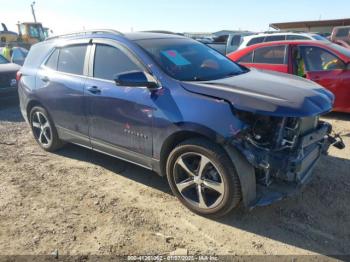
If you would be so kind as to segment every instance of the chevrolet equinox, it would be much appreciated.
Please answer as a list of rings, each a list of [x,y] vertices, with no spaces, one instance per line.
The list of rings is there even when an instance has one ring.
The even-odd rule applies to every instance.
[[[295,76],[246,68],[231,61],[216,51],[199,42],[177,35],[154,33],[129,33],[123,34],[113,30],[95,30],[53,37],[32,47],[23,66],[17,75],[21,112],[30,126],[35,139],[44,150],[52,152],[67,143],[72,143],[128,161],[166,176],[172,192],[189,209],[201,215],[215,217],[226,214],[240,203],[249,208],[266,205],[290,195],[310,180],[313,168],[322,154],[326,154],[330,145],[343,146],[341,139],[331,135],[331,125],[320,120],[320,116],[332,110],[334,95],[315,83]]]

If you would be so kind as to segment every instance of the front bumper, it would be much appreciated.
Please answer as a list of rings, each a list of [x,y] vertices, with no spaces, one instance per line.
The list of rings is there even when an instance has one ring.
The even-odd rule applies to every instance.
[[[264,150],[253,146],[241,148],[241,152],[245,155],[248,161],[255,167],[257,183],[256,192],[256,199],[249,204],[248,208],[253,208],[257,206],[266,206],[276,201],[281,200],[294,194],[302,188],[311,180],[314,168],[322,155],[327,153],[330,145],[334,144],[335,138],[330,135],[332,128],[330,124],[321,122],[316,130],[299,138],[298,145],[294,150],[272,152],[274,151]]]

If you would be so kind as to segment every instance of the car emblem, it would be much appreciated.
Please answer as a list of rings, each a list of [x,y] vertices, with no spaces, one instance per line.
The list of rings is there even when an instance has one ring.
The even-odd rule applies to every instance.
[[[16,79],[11,79],[10,81],[10,85],[11,87],[15,87],[17,84],[17,83]]]

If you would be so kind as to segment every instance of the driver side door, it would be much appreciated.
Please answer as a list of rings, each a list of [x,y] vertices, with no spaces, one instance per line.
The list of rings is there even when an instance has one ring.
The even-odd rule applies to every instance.
[[[338,57],[334,54],[322,48],[314,46],[302,46],[301,50],[304,62],[305,62],[306,78],[311,80],[319,84],[329,90],[335,95],[334,111],[350,111],[350,74],[349,76],[350,71],[346,69],[346,64]]]
[[[93,149],[107,153],[132,162],[140,164],[146,167],[150,167],[151,163],[153,139],[152,134],[153,106],[152,95],[147,87],[138,87],[118,86],[114,80],[116,75],[130,71],[144,71],[145,69],[131,53],[124,47],[112,41],[102,40],[94,40],[90,55],[89,77],[85,86],[86,107],[89,124],[89,134]]]

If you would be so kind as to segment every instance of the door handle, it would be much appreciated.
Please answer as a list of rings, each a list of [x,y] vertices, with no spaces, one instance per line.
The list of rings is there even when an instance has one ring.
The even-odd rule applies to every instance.
[[[92,87],[88,87],[87,89],[90,93],[95,94],[100,94],[101,92],[101,90],[96,86],[90,86]]]
[[[40,79],[44,82],[46,83],[50,81],[49,77],[47,76],[41,76]]]

